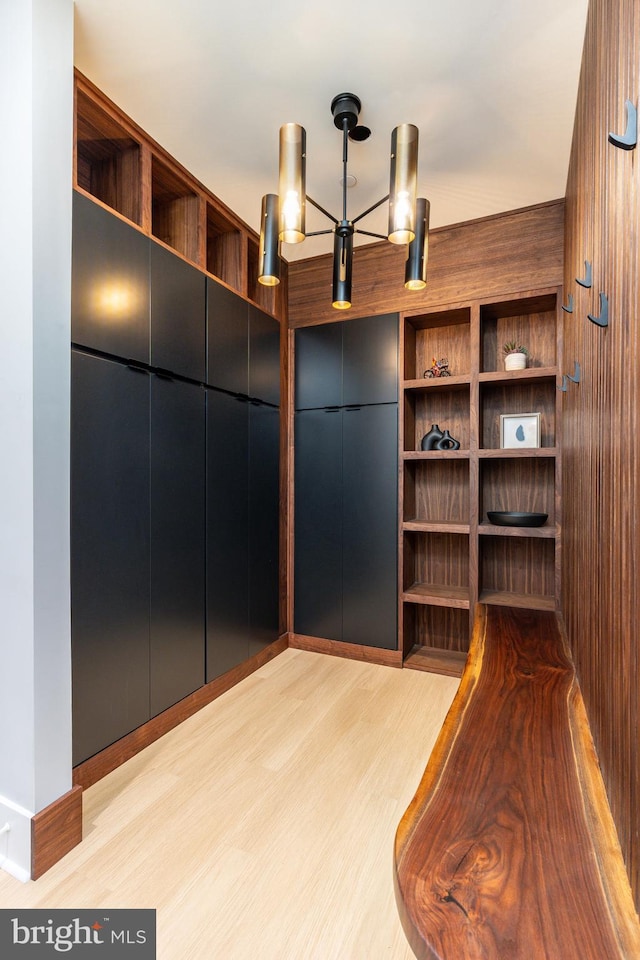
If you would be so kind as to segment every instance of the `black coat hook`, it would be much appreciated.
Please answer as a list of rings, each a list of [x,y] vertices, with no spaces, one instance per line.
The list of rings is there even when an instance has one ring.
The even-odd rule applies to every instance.
[[[562,310],[568,313],[573,313],[574,307],[574,299],[572,294],[568,294],[568,304],[566,307],[563,303]]]
[[[608,297],[602,292],[600,292],[600,313],[597,317],[591,314],[588,314],[588,319],[595,324],[601,327],[605,327],[608,326]]]
[[[575,383],[579,383],[581,379],[581,373],[580,364],[576,361],[574,361],[574,375],[566,375],[568,379]]]
[[[562,382],[558,389],[563,392],[567,392],[569,380],[577,384],[581,381],[581,370],[578,362],[574,361],[574,375],[564,374],[562,377]]]
[[[580,285],[586,288],[590,288],[592,285],[592,266],[589,261],[585,261],[585,275],[584,279],[576,278],[576,282]]]
[[[608,136],[608,141],[615,146],[625,150],[629,150],[634,149],[637,143],[637,110],[635,106],[629,99],[625,100],[626,118],[627,116],[626,129],[624,135],[618,135],[610,132]]]

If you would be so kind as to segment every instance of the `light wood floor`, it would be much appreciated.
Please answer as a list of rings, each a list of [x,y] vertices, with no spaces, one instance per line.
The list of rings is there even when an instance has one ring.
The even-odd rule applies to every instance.
[[[157,908],[158,960],[413,960],[397,916],[392,883],[392,854],[395,829],[416,788],[458,684],[456,679],[346,660],[298,650],[287,651],[84,793],[84,841],[41,879],[24,885],[0,870],[0,908],[41,907]]]

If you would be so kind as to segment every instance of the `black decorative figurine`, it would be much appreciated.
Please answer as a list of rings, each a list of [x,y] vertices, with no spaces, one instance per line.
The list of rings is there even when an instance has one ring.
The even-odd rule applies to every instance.
[[[433,449],[440,450],[456,450],[460,448],[460,442],[452,437],[451,436],[448,430],[445,430],[439,440],[437,440]]]
[[[423,437],[421,443],[421,449],[424,451],[429,451],[435,449],[438,441],[444,436],[438,425],[432,424],[430,431],[425,435]]]

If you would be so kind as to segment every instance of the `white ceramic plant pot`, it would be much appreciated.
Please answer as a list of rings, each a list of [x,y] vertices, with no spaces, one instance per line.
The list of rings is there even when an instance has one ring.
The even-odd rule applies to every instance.
[[[504,360],[505,366],[505,370],[518,370],[526,368],[526,364],[527,358],[525,353],[512,353],[505,356]]]

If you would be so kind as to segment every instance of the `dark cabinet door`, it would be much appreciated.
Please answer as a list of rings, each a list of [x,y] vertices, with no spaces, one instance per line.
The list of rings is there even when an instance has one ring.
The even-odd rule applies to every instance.
[[[397,643],[397,404],[364,406],[358,409],[345,408],[343,414],[343,640],[366,645],[396,649]]]
[[[248,304],[240,297],[208,277],[207,282],[207,383],[219,389],[241,394],[248,395]]]
[[[151,557],[150,580],[150,693],[151,715],[156,715],[204,684],[205,631],[205,390],[199,386],[153,376],[150,380],[151,393],[150,432],[151,475],[150,480],[150,543]]]
[[[206,532],[207,624],[206,669],[207,681],[211,681],[247,658],[248,654],[248,607],[247,584],[249,527],[248,522],[248,402],[214,390],[207,392],[207,509]]]
[[[280,404],[280,326],[277,320],[250,304],[248,309],[249,325],[249,383],[248,392],[250,396],[276,406]]]
[[[73,205],[72,333],[72,342],[127,359],[131,358],[143,363],[149,363],[149,239],[136,229],[80,194],[74,192]]]
[[[342,635],[342,417],[340,409],[307,410],[298,412],[295,418],[295,610],[294,617],[295,631],[300,634],[340,640]]]
[[[257,653],[279,637],[279,426],[280,412],[277,408],[263,404],[249,403],[249,540],[248,592],[249,606],[249,656]]]
[[[344,321],[297,329],[295,336],[295,409],[322,408],[342,405],[342,329]]]
[[[116,363],[72,352],[71,479],[71,568],[73,689],[73,764],[82,762],[149,719],[149,376]]]
[[[343,391],[342,402],[345,406],[358,404],[396,403],[398,398],[398,378],[397,369],[398,347],[398,314],[359,318],[341,323],[343,334]]]
[[[150,243],[151,350],[151,365],[199,381],[205,381],[206,361],[205,351],[206,331],[206,281],[203,273],[156,243]]]

